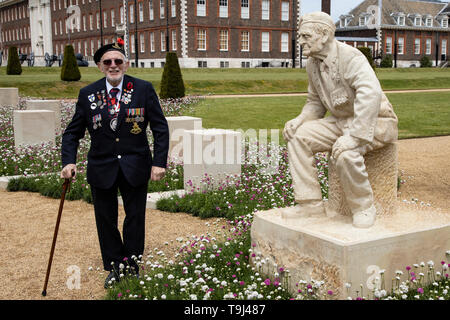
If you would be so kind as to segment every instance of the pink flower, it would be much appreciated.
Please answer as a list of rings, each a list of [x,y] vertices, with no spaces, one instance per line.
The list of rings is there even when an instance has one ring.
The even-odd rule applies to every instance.
[[[271,282],[270,279],[267,279],[263,282],[268,286],[269,286]]]
[[[244,287],[245,283],[244,281],[240,281],[239,283],[242,287],[243,285]]]
[[[423,294],[421,293],[425,293],[424,292],[423,288],[419,288],[418,287],[417,292]]]
[[[412,268],[409,266],[407,266],[406,269],[408,271]]]
[[[333,295],[333,291],[330,290],[326,293],[328,293],[328,295]]]
[[[122,293],[118,293],[117,297],[120,298],[122,297]]]

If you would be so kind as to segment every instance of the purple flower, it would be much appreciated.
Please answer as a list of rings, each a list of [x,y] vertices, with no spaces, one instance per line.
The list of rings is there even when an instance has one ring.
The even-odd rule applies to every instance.
[[[406,269],[408,271],[412,268],[409,266],[407,266]]]
[[[333,295],[333,291],[330,290],[326,293],[328,293],[328,295]]]
[[[271,282],[270,279],[267,279],[263,282],[268,286],[269,286]]]
[[[244,287],[245,283],[244,281],[240,281],[239,283],[242,287],[243,285]]]
[[[423,288],[419,288],[418,287],[417,292],[421,294],[424,293],[424,292]]]

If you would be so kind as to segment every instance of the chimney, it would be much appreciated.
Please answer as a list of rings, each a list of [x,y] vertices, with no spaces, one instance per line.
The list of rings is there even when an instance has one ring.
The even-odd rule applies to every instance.
[[[331,7],[331,0],[322,0],[321,7],[322,8],[321,11],[326,13],[330,15],[331,9],[330,11]]]

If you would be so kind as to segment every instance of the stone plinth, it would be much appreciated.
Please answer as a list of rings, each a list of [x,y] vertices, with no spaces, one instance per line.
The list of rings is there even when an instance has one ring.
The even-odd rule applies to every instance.
[[[352,287],[350,296],[356,297],[355,291],[361,292],[359,286],[363,284],[365,295],[375,287],[381,288],[381,283],[373,284],[375,277],[380,277],[379,270],[385,270],[384,277],[385,290],[390,290],[396,270],[401,270],[406,274],[405,267],[432,260],[436,265],[445,260],[446,252],[450,247],[450,212],[420,208],[410,205],[405,205],[399,202],[397,206],[397,211],[394,215],[378,217],[373,227],[366,229],[353,228],[350,217],[341,215],[330,219],[324,214],[319,216],[299,218],[295,223],[288,224],[281,216],[282,210],[292,210],[292,208],[286,208],[257,212],[254,217],[251,232],[252,243],[256,244],[254,252],[269,260],[269,270],[273,276],[274,267],[270,268],[274,264],[290,271],[289,287],[294,293],[296,288],[295,284],[302,280],[308,281],[312,279],[325,282],[323,288],[334,292],[334,299],[346,299],[349,295],[344,283],[351,283]],[[405,275],[402,280],[406,280]]]
[[[26,109],[29,110],[47,110],[54,111],[55,113],[55,124],[56,134],[60,133],[61,129],[61,104],[59,100],[26,100]]]
[[[0,105],[3,106],[17,106],[19,102],[19,93],[18,88],[0,88]]]
[[[171,158],[182,159],[183,157],[183,136],[185,130],[202,130],[202,119],[197,117],[183,116],[173,116],[171,117],[166,117],[168,123],[170,140],[169,141],[169,153],[168,153]]]
[[[398,172],[398,157],[397,144],[393,143],[379,149],[371,151],[364,156],[366,168],[374,196],[374,203],[377,210],[377,216],[395,213],[397,196]],[[334,163],[329,160],[328,179],[328,196],[329,194],[328,208],[334,213],[343,215],[352,216],[351,212],[346,203],[344,192],[340,184]]]
[[[208,187],[214,187],[221,182],[226,180],[228,176],[241,175],[241,133],[236,131],[220,129],[203,129],[201,130],[185,130],[183,140],[183,156],[184,180],[185,190],[189,192],[195,187],[195,191],[204,190]],[[205,180],[209,179],[209,184]]]
[[[13,118],[14,133],[15,143],[15,147],[25,146],[51,142],[54,146],[55,142],[55,112],[47,110],[15,110]]]

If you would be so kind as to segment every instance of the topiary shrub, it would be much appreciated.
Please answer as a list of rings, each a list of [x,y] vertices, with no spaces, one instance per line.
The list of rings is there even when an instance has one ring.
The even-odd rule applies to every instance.
[[[166,55],[166,62],[164,66],[164,69],[160,86],[160,99],[176,98],[180,98],[185,96],[185,87],[183,81],[181,72],[177,56],[175,52],[168,52]]]
[[[17,49],[16,47],[10,47],[8,51],[7,76],[8,75],[19,75],[22,73],[22,69],[19,58],[18,54]]]
[[[432,67],[432,63],[430,59],[426,56],[423,56],[420,60],[420,67],[423,68],[428,68]]]
[[[392,56],[390,55],[386,55],[382,60],[380,64],[380,67],[383,68],[392,68],[393,64]]]
[[[374,70],[375,68],[375,64],[372,55],[372,51],[367,47],[358,47],[358,48],[366,57],[370,65],[371,65]]]
[[[79,70],[73,47],[72,45],[67,45],[64,50],[64,58],[61,70],[61,80],[66,81],[79,81],[81,78],[81,74]]]

